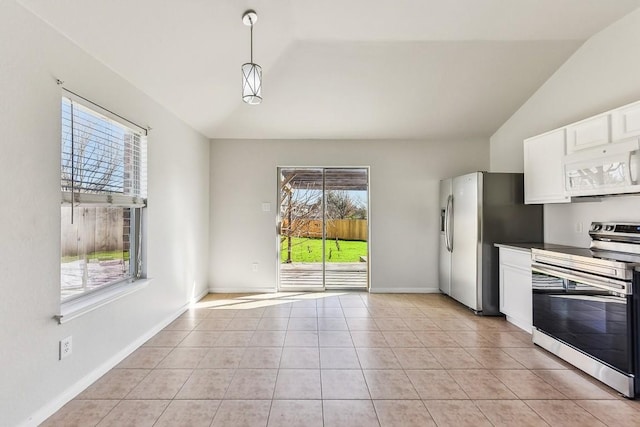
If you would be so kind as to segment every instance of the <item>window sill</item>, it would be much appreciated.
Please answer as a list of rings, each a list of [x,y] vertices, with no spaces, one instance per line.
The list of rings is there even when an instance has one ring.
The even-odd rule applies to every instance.
[[[150,283],[152,279],[144,278],[132,282],[108,287],[107,289],[78,298],[71,301],[61,303],[60,308],[60,313],[54,316],[54,317],[59,324],[62,324],[81,316],[105,305],[120,298],[144,288]]]

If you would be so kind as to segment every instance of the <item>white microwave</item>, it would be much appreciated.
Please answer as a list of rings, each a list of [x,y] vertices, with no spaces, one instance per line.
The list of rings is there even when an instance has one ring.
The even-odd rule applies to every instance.
[[[640,139],[635,139],[608,144],[598,147],[573,153],[565,156],[564,161],[565,190],[570,197],[634,193],[640,193],[639,173],[640,169]]]

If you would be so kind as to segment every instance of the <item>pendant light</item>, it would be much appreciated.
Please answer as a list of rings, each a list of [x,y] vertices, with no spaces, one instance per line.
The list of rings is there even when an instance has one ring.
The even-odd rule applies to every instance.
[[[261,104],[262,100],[261,90],[262,84],[262,71],[261,67],[253,62],[253,26],[257,20],[257,13],[253,10],[248,10],[242,15],[242,20],[245,25],[250,26],[251,31],[251,51],[250,62],[242,65],[242,98],[244,102],[253,105]]]

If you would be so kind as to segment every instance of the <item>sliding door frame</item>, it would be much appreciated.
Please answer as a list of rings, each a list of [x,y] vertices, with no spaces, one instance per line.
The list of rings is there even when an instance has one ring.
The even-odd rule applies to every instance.
[[[370,292],[371,286],[371,193],[370,189],[371,177],[371,170],[370,166],[282,166],[280,165],[276,167],[276,222],[275,232],[276,252],[276,292],[287,292],[337,290],[357,290]],[[367,198],[366,202],[367,214],[367,241],[366,284],[366,288],[351,288],[326,286],[326,188],[325,171],[334,169],[364,169],[367,173]],[[281,213],[281,169],[297,169],[322,170],[322,176],[322,275],[322,286],[315,287],[311,286],[287,286],[283,288],[281,282],[281,254],[280,229],[283,218],[280,217]]]

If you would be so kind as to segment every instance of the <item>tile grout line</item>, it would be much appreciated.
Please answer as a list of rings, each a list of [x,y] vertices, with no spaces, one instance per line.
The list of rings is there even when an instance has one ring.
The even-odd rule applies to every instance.
[[[378,427],[382,425],[379,415],[373,400],[373,395],[372,397],[370,386],[365,375],[364,374],[364,368],[363,368],[358,355],[358,353],[356,350],[356,355],[358,358],[360,365],[361,370],[360,371],[366,385],[369,396],[370,402],[373,408],[374,413],[376,417],[377,423],[378,421]],[[365,305],[367,310],[372,318],[373,318],[370,311],[369,310],[368,306]],[[384,339],[384,335],[382,334],[383,335],[383,339]],[[354,347],[355,349],[355,344]]]
[[[199,321],[195,322],[190,330],[186,330],[187,334],[177,343],[171,347],[167,347],[172,349],[150,368],[146,374],[129,391],[124,398],[119,399],[115,399],[117,403],[97,422],[100,423],[112,413],[118,405],[127,400],[126,397],[131,395],[132,391],[137,387],[156,370],[163,369],[158,367],[177,349],[180,348],[180,344],[185,341],[191,332],[195,331],[195,328],[205,319],[194,318]],[[491,341],[499,339],[499,335],[494,335],[503,333],[523,342],[523,344],[528,344],[521,339],[523,337],[515,335],[516,332],[509,330],[502,330],[495,327],[492,322],[487,328],[481,327],[480,329],[476,324],[472,327],[476,329],[470,330],[460,329],[461,332],[474,332],[478,336]],[[578,399],[571,399],[568,394],[562,392],[558,389],[546,379],[540,375],[540,371],[548,370],[551,371],[556,371],[553,369],[533,369],[523,366],[523,369],[510,369],[508,370],[526,371],[530,372],[537,378],[566,398],[562,401],[569,400],[595,418],[600,419],[596,414],[588,410],[577,403]],[[492,369],[481,362],[478,353],[471,353],[469,349],[475,349],[494,348],[499,350],[508,357],[519,363],[521,363],[510,354],[503,349],[512,347],[497,346],[491,347],[470,347],[460,346],[458,340],[458,348],[460,348],[481,366],[479,369],[488,372],[495,377],[496,368]],[[322,375],[323,367],[320,358],[320,351],[322,347],[320,345],[320,316],[317,310],[317,300],[316,303],[316,317],[317,349],[317,354],[319,366],[320,378],[320,394],[322,414],[322,421],[324,422],[325,417],[324,410],[324,390],[322,386]],[[359,347],[356,346],[353,338],[353,330],[349,326],[346,316],[344,316],[344,310],[342,310],[343,317],[347,326],[346,330],[349,334],[358,362],[360,371],[365,381],[369,395],[369,400],[373,406],[373,408],[379,423],[380,421],[377,410],[373,401],[369,384],[366,379],[358,351]],[[276,380],[273,391],[267,421],[270,419],[273,402],[275,400],[275,395],[277,383],[280,373],[284,350],[284,339],[280,347],[278,346],[281,350],[277,369]],[[175,397],[183,389],[186,382],[196,374],[198,369],[198,363],[195,369],[192,369],[190,374],[186,381],[168,402],[161,413],[155,421],[157,423],[167,411],[172,402],[176,400]],[[376,304],[369,304],[364,301],[364,295],[359,295],[360,299],[363,303],[369,314],[368,318],[374,321],[377,319],[383,321],[385,317],[377,317],[369,310],[379,306]],[[258,325],[250,331],[252,331],[249,341],[243,345],[244,348],[239,360],[241,360],[251,346],[249,344],[256,335],[258,331]],[[403,347],[394,347],[390,346],[383,332],[379,330],[375,331],[380,333],[384,341],[393,354],[395,358],[399,361],[396,350]],[[526,406],[542,419],[545,419],[535,409],[524,400],[520,398],[516,395],[515,401],[519,401],[525,403]],[[409,379],[409,383],[415,388],[407,372],[407,368],[400,362],[400,368],[405,376]],[[464,400],[472,400],[476,408],[482,413],[484,413],[476,401],[470,398],[466,391],[462,390],[463,394],[468,398]],[[229,388],[228,386],[216,410],[213,415],[212,423],[222,402],[224,401],[228,393]],[[438,363],[438,361],[430,350],[431,348],[426,345],[422,340],[418,340],[423,344],[420,348],[424,349],[435,358],[433,359]],[[424,311],[429,307],[413,305],[414,307],[419,308],[423,314],[422,318],[430,319]],[[418,394],[419,399],[433,420],[433,416],[427,406],[427,401],[423,400]],[[380,307],[384,308],[395,307],[394,310],[400,310],[401,305],[396,306],[395,304],[389,305],[380,304]],[[208,349],[217,348],[216,344],[220,338],[219,336],[215,341],[215,342],[202,348]],[[582,399],[585,400],[619,401],[613,396],[609,399],[600,398],[596,399]],[[439,330],[450,336],[452,332],[455,333],[458,329],[451,329],[443,332],[441,328]],[[236,376],[239,369],[240,369],[239,364],[234,371],[230,384]],[[287,322],[287,328],[284,332],[284,336],[285,340],[288,333],[288,328],[291,311]],[[439,370],[449,373],[454,368],[446,369],[442,365]],[[563,366],[562,371],[567,370],[573,373],[575,370]],[[399,312],[397,317],[401,319],[404,324],[408,325],[405,319],[403,319]],[[525,349],[530,349],[530,346],[515,346],[518,348]],[[510,387],[505,384],[498,378],[499,381],[509,390],[513,392]],[[399,299],[398,304],[406,304],[406,300]],[[415,336],[416,332],[410,326],[409,329]],[[117,369],[127,370],[136,368],[114,368]],[[540,400],[546,400],[544,399],[527,399],[531,401]],[[260,320],[264,319],[264,311],[261,315]],[[342,309],[342,303],[338,299],[341,309]],[[459,382],[456,381],[454,376],[454,382],[459,385]],[[159,400],[157,399],[143,399],[146,400]],[[236,317],[238,313],[234,313],[234,318]],[[510,400],[508,399],[496,399],[499,400]],[[469,322],[462,322],[468,324],[469,326]],[[424,332],[430,332],[429,329]],[[334,347],[326,347],[330,349]],[[225,331],[226,332],[234,332],[232,331]],[[464,318],[464,320],[470,320],[465,318]],[[364,331],[373,332],[368,330]],[[202,359],[207,355],[205,354]],[[392,302],[396,302],[394,299]],[[443,319],[445,322],[447,319]],[[154,348],[154,346],[148,348]],[[225,347],[219,347],[223,349]]]

